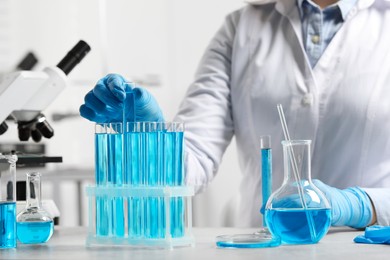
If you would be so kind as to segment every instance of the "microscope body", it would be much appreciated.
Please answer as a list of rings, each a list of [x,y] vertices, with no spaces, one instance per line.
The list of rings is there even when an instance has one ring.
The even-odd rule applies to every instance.
[[[17,71],[4,75],[0,83],[0,135],[4,133],[8,128],[5,120],[10,119],[15,121],[18,125],[19,140],[23,141],[27,141],[31,136],[34,141],[39,142],[42,137],[50,138],[54,135],[54,131],[47,121],[45,117],[41,112],[48,107],[67,85],[67,75],[85,56],[90,50],[89,45],[81,40],[60,62],[57,66],[47,67],[42,71]]]

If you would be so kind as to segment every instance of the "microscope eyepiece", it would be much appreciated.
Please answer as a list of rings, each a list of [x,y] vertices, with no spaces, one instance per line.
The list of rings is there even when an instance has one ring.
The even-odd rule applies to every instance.
[[[57,67],[59,68],[67,75],[72,71],[75,66],[86,56],[91,49],[89,45],[84,41],[80,40],[67,54],[58,64]]]

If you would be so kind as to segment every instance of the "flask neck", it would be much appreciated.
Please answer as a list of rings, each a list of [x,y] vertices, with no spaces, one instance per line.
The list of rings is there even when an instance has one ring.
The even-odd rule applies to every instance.
[[[26,190],[27,190],[26,194],[27,198],[26,204],[26,208],[37,208],[37,209],[41,208],[41,184],[40,173],[34,172],[32,173],[28,173],[27,176]]]
[[[310,148],[311,140],[293,140],[289,141],[282,141],[283,146],[284,160],[284,182],[291,182],[295,183],[299,181],[311,181],[311,155]]]

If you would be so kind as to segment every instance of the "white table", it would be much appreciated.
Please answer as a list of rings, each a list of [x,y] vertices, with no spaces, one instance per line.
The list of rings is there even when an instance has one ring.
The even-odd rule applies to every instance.
[[[341,229],[331,229],[327,235],[317,244],[309,245],[282,246],[274,248],[246,249],[223,249],[215,247],[215,236],[225,234],[250,233],[256,231],[252,229],[214,228],[194,228],[193,233],[197,244],[193,247],[176,248],[172,250],[166,249],[140,249],[125,247],[100,247],[88,248],[85,246],[86,232],[86,228],[80,227],[71,228],[61,227],[56,227],[54,235],[46,245],[34,246],[19,244],[16,249],[0,250],[0,259],[67,259],[71,260],[80,259],[105,259],[109,260],[130,259],[176,259],[185,260],[222,259],[226,260],[235,259],[270,259],[275,260],[282,259],[286,260],[295,259],[324,259],[329,260],[342,259],[346,260],[351,259],[356,260],[363,259],[367,260],[380,259],[390,259],[390,245],[379,245],[357,244],[353,242],[353,238],[363,232],[345,228]]]

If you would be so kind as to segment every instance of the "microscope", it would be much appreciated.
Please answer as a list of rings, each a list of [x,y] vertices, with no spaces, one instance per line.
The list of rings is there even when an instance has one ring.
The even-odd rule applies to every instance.
[[[67,85],[67,76],[82,59],[87,55],[91,48],[85,41],[80,40],[66,55],[56,66],[47,67],[40,71],[29,71],[38,62],[34,55],[29,53],[26,57],[17,67],[15,72],[8,73],[2,76],[0,83],[0,135],[4,134],[8,129],[7,121],[13,121],[17,124],[19,140],[23,142],[28,141],[31,137],[33,141],[40,142],[42,137],[49,138],[53,137],[54,131],[48,122],[42,111],[48,107]],[[62,157],[45,156],[33,154],[18,154],[17,150],[10,153],[16,153],[18,157],[16,164],[17,168],[42,166],[47,163],[57,162],[62,162]],[[24,207],[26,195],[26,181],[19,181],[17,184],[18,212]],[[54,219],[55,223],[58,221],[59,213],[58,209],[52,200],[48,200],[45,208],[50,212]],[[4,169],[0,168],[0,174]]]
[[[30,137],[36,142],[39,142],[43,137],[50,138],[54,135],[54,131],[41,111],[48,107],[67,85],[67,76],[73,69],[86,55],[90,50],[90,46],[85,42],[80,40],[55,67],[47,67],[42,71],[18,71],[5,75],[0,83],[0,102],[1,106],[0,115],[0,135],[4,134],[8,128],[6,120],[13,120],[18,126],[18,135],[20,141],[28,141]]]

